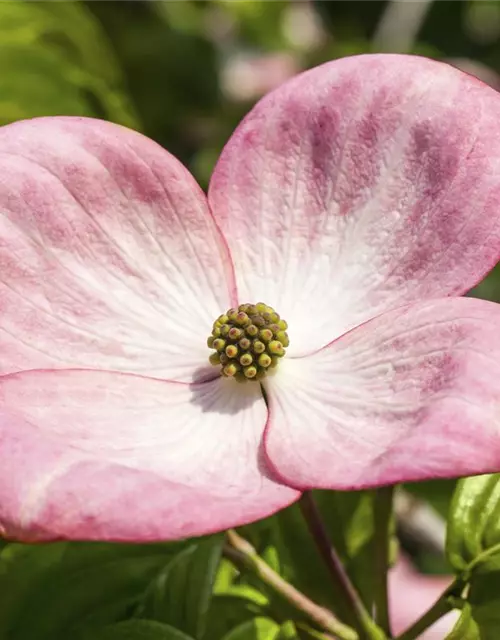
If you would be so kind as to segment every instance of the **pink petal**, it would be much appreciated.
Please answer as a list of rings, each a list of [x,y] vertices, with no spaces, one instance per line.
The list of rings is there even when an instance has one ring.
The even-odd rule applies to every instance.
[[[418,299],[460,294],[472,287],[500,258],[500,96],[481,82],[445,64],[417,57],[393,55],[369,55],[336,60],[298,76],[260,101],[231,137],[215,170],[209,192],[209,201],[230,246],[241,300],[261,300],[275,307],[290,324],[290,353],[303,354],[319,348],[355,326],[387,310]]]
[[[405,557],[401,556],[394,567],[389,572],[389,598],[392,628],[392,632],[399,635],[424,614],[435,602],[452,582],[452,577],[420,574]],[[454,610],[444,616],[427,630],[418,637],[422,640],[436,640],[444,638],[452,629],[459,616],[459,610]]]
[[[192,385],[103,372],[74,371],[20,373],[0,378],[0,432],[1,452],[0,479],[0,532],[7,536],[24,540],[85,539],[144,541],[173,539],[201,535],[262,518],[293,502],[300,495],[292,489],[273,482],[260,458],[261,437],[267,417],[267,409],[258,385],[241,386],[223,379]]]
[[[265,442],[266,452],[278,476],[293,487],[310,488],[356,489],[406,481],[496,472],[500,470],[500,398],[498,388],[500,377],[500,305],[473,299],[457,298],[421,302],[383,315],[355,329],[316,353],[301,359],[284,359],[276,375],[266,383],[270,413]]]
[[[42,118],[0,128],[0,373],[37,368],[103,368],[176,379],[191,379],[195,369],[207,362],[206,340],[215,318],[232,303],[232,268],[225,245],[208,210],[205,197],[187,170],[158,145],[137,133],[109,123],[83,118]]]

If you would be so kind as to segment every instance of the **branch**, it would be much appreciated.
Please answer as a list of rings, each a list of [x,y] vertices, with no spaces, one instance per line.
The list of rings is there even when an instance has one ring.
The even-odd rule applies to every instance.
[[[260,558],[253,546],[233,530],[229,530],[227,534],[227,541],[223,550],[224,556],[234,563],[238,568],[250,571],[314,623],[323,630],[331,634],[340,640],[358,640],[358,634],[350,627],[339,621],[331,612],[315,603],[285,580]]]

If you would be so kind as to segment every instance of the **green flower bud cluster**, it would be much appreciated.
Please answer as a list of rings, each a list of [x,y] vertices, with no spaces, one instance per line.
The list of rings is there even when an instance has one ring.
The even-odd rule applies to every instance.
[[[207,342],[208,347],[216,351],[209,358],[211,364],[221,366],[222,375],[233,378],[238,381],[243,382],[250,380],[260,380],[265,377],[268,371],[276,367],[281,357],[285,356],[285,349],[290,344],[287,332],[288,325],[273,308],[261,302],[256,304],[242,304],[237,308],[232,308],[218,318],[213,325],[212,333]]]

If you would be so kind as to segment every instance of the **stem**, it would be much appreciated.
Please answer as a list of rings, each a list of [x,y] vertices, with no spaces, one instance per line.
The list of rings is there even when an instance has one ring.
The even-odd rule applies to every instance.
[[[495,555],[500,551],[500,543],[498,543],[480,553],[467,565],[466,569],[461,573],[465,576],[469,575],[474,568],[487,560],[490,556]]]
[[[376,29],[372,44],[374,51],[385,52],[399,52],[401,53],[410,52],[431,6],[432,0],[421,0],[409,1],[393,0],[387,4],[381,19]]]
[[[463,581],[459,576],[450,586],[438,599],[426,613],[410,627],[395,639],[398,640],[413,640],[419,638],[423,632],[454,608],[452,604],[448,600],[449,596],[462,591],[464,585]]]
[[[252,545],[233,530],[228,530],[227,535],[227,542],[224,547],[223,554],[238,567],[249,570],[260,578],[265,583],[313,622],[317,626],[340,640],[358,640],[358,634],[351,628],[341,622],[330,612],[312,601],[285,580],[262,560]]]
[[[390,541],[390,533],[394,488],[391,486],[387,487],[383,487],[375,491],[374,506],[374,523],[375,527],[374,534],[375,560],[374,588],[375,620],[387,635],[391,636],[390,621],[388,603],[388,586],[387,582],[389,565]]]
[[[398,532],[404,544],[405,540],[435,555],[445,555],[446,523],[444,518],[427,503],[409,493],[400,487],[394,498],[394,510]]]
[[[352,618],[363,637],[377,639],[384,637],[376,626],[365,607],[360,596],[349,578],[335,549],[332,544],[318,509],[311,492],[305,491],[299,501],[299,505],[310,532],[331,576],[336,592],[342,600],[342,604],[350,613]]]

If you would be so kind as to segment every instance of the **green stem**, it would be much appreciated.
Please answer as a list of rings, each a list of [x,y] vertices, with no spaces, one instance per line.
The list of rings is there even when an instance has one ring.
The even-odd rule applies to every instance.
[[[355,630],[339,621],[332,613],[312,601],[285,580],[268,565],[257,553],[253,546],[233,530],[229,530],[226,535],[227,539],[223,552],[226,558],[230,560],[240,569],[246,569],[250,571],[271,588],[318,627],[340,640],[360,640]]]
[[[426,613],[410,627],[395,639],[398,640],[414,640],[420,637],[422,633],[436,622],[443,616],[454,608],[449,599],[450,595],[455,595],[462,592],[464,585],[462,578],[458,577],[450,586],[436,601]]]
[[[465,576],[469,575],[472,570],[477,566],[484,562],[490,557],[499,553],[500,549],[500,543],[498,543],[480,553],[469,563],[463,573],[464,577]]]
[[[375,619],[378,624],[387,635],[391,637],[391,630],[388,603],[388,586],[387,582],[388,576],[391,532],[391,522],[393,502],[394,486],[383,487],[375,491],[374,506],[374,523],[375,527],[374,536],[375,559],[374,578],[374,591]]]
[[[362,638],[377,640],[386,637],[376,625],[367,611],[359,594],[350,580],[336,551],[331,541],[311,492],[306,490],[299,501],[299,505],[310,532],[330,574],[335,591],[342,600],[343,607],[348,611]]]

